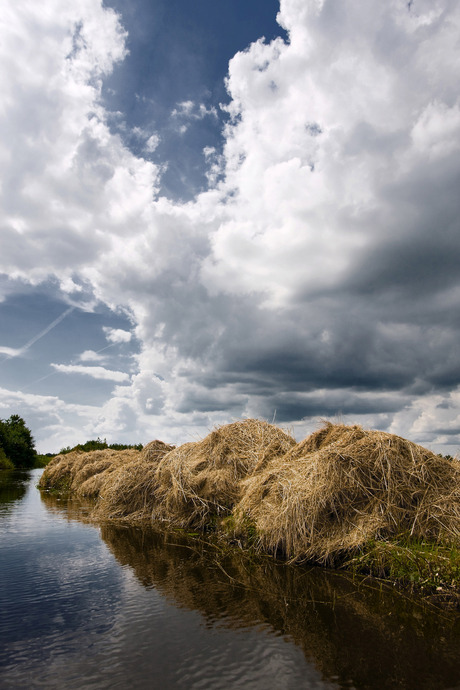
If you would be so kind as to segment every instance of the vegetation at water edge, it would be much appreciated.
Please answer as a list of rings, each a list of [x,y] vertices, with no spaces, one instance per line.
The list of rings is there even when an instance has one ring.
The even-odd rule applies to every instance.
[[[460,463],[454,458],[440,456],[403,438],[392,434],[329,422],[299,443],[285,431],[264,421],[247,419],[217,428],[202,440],[174,447],[157,440],[141,449],[78,451],[61,454],[52,461],[41,478],[40,488],[68,492],[77,496],[95,499],[93,518],[137,523],[144,521],[162,523],[178,528],[211,532],[230,543],[298,563],[316,563],[392,580],[396,583],[426,592],[457,596],[460,591]]]

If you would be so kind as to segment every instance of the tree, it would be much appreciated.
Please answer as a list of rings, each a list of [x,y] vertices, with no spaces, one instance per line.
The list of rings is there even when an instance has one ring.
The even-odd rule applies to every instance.
[[[0,447],[3,448],[6,457],[12,462],[15,467],[30,468],[34,466],[36,458],[36,453],[33,436],[23,420],[20,416],[15,414],[10,416],[8,420],[0,420]]]

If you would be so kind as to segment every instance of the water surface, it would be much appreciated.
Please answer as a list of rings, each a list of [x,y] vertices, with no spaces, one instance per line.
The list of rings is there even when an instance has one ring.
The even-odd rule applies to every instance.
[[[0,688],[159,688],[214,689],[367,688],[450,689],[460,687],[460,631],[458,621],[449,615],[429,611],[399,594],[377,590],[333,572],[280,565],[269,558],[249,559],[238,551],[226,554],[185,533],[85,523],[85,506],[39,493],[35,486],[42,470],[25,473],[0,473]]]

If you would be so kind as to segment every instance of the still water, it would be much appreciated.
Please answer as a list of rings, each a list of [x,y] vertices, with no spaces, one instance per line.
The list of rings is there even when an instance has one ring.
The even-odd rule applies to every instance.
[[[460,689],[460,627],[458,617],[429,611],[396,593],[379,591],[365,584],[325,570],[283,566],[266,557],[252,562],[239,552],[225,556],[214,548],[186,534],[85,523],[85,506],[40,495],[36,487],[41,470],[29,472],[0,472],[0,688],[93,689],[238,689],[259,690],[352,688],[365,689],[406,688],[412,690]]]

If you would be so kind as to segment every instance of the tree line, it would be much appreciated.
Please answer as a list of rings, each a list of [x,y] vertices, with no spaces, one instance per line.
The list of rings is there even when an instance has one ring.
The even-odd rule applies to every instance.
[[[102,439],[98,438],[94,440],[90,440],[83,444],[78,444],[73,447],[68,446],[63,448],[62,447],[58,454],[65,454],[76,451],[87,452],[97,450],[103,450],[107,449],[116,450],[134,449],[138,450],[142,450],[144,444],[124,444],[116,443],[108,444],[106,439]]]

